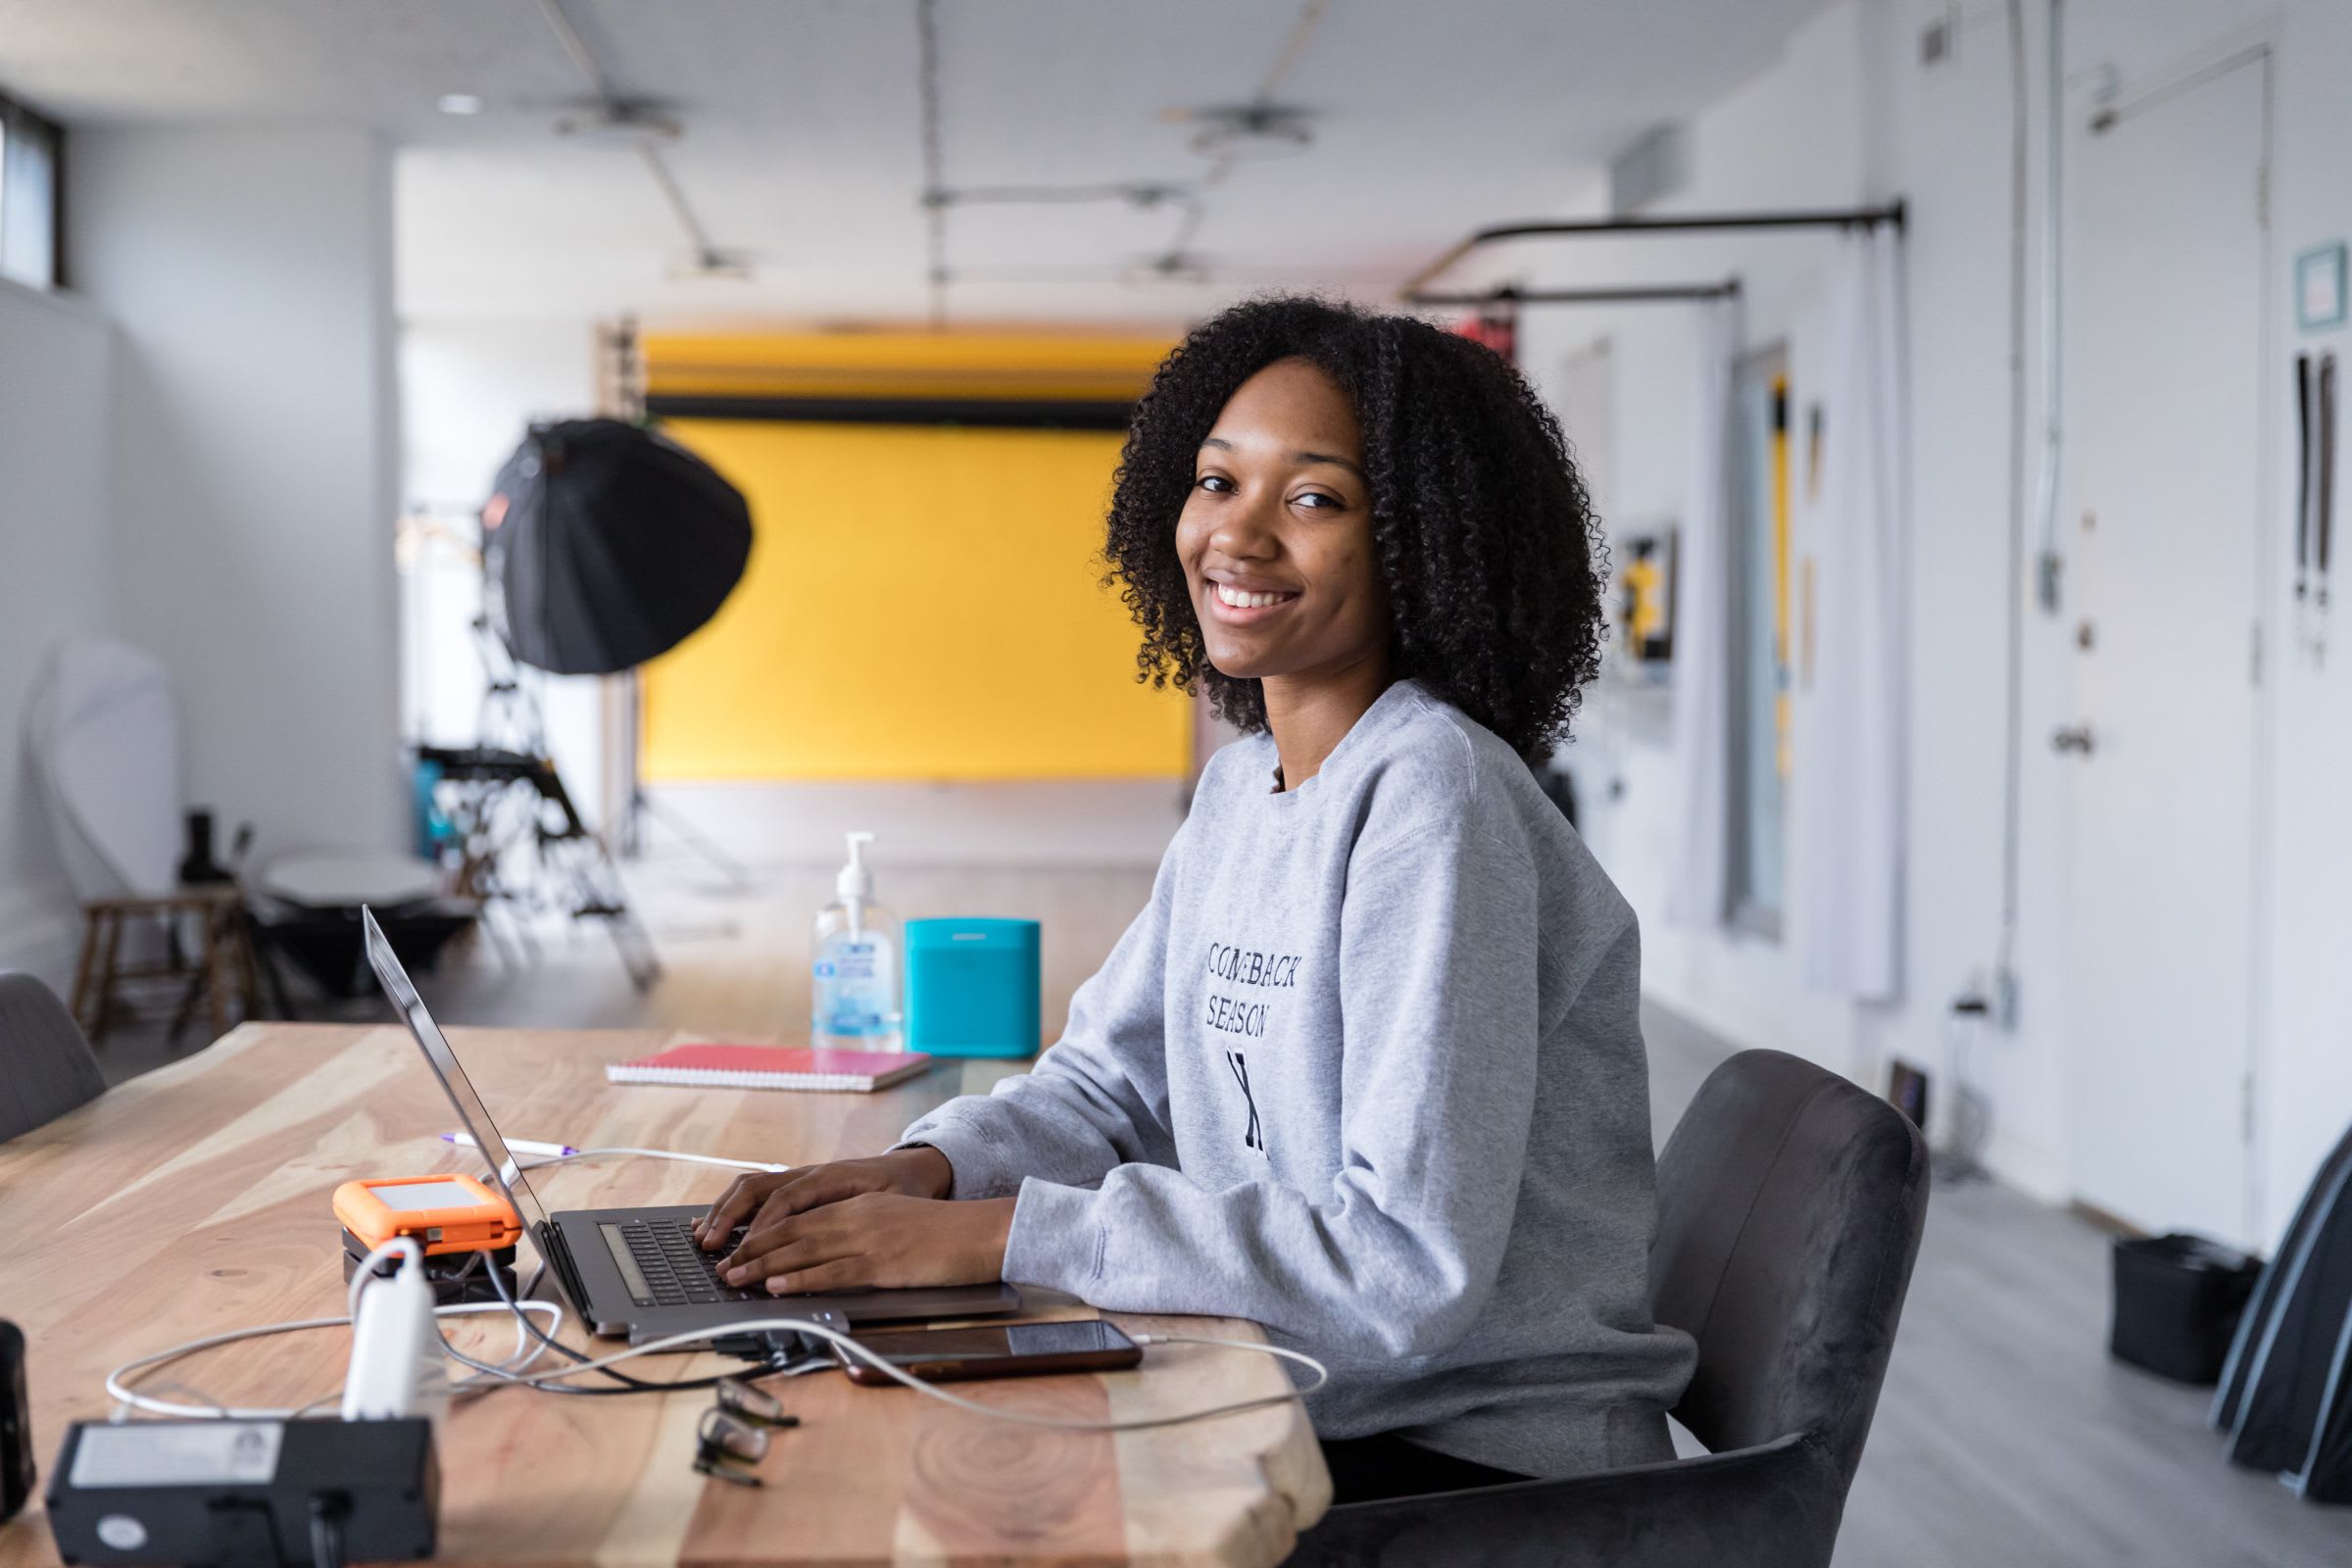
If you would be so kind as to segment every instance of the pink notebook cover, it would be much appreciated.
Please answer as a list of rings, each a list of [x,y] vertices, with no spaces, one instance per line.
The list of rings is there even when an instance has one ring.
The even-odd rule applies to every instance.
[[[700,1087],[864,1092],[888,1086],[919,1074],[929,1066],[932,1058],[925,1054],[706,1044],[677,1046],[654,1055],[607,1066],[608,1080],[614,1083],[646,1083]]]

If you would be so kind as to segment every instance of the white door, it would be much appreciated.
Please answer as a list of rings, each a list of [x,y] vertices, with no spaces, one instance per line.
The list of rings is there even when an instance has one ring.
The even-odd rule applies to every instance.
[[[2074,632],[2071,722],[2051,737],[2071,774],[2066,868],[2073,1039],[2068,1085],[2074,1189],[2080,1200],[2149,1231],[2192,1229],[2251,1244],[2251,1091],[2258,593],[2262,233],[2258,192],[2265,110],[2261,67],[2249,66],[2125,113],[2104,130],[2075,129],[2070,173],[2070,416],[2076,492],[2065,614]]]

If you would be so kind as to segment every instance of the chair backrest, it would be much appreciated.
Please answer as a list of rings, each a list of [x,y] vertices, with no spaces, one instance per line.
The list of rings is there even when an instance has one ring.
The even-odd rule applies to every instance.
[[[1917,1129],[1886,1102],[1835,1074],[1779,1052],[1749,1051],[1723,1062],[1705,1081],[1658,1158],[1659,1224],[1651,1258],[1655,1317],[1694,1337],[1699,1354],[1693,1380],[1674,1415],[1714,1452],[1750,1447],[1797,1433],[1818,1441],[1850,1483],[1875,1409],[1924,1223],[1929,1192],[1929,1156]]]
[[[106,1084],[83,1035],[58,997],[35,976],[20,972],[0,972],[0,1143],[47,1123],[99,1096]]]

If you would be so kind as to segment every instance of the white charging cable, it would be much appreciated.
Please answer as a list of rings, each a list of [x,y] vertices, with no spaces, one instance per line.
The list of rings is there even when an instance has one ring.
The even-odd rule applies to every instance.
[[[532,1159],[517,1159],[518,1168],[527,1170],[598,1156],[631,1156],[663,1159],[760,1173],[779,1173],[791,1169],[787,1164],[744,1160],[696,1154],[681,1152],[630,1147],[600,1147],[572,1151],[567,1153],[548,1155]]]
[[[595,1156],[628,1156],[654,1158],[763,1173],[778,1173],[791,1169],[787,1164],[737,1159],[666,1150],[620,1146],[578,1149],[560,1143],[522,1139],[505,1139],[506,1146],[517,1168],[525,1170]],[[468,1134],[462,1132],[442,1133],[441,1140],[459,1147],[480,1149],[479,1144]]]
[[[906,1387],[950,1405],[995,1420],[1063,1431],[1104,1433],[1142,1431],[1223,1417],[1293,1402],[1323,1387],[1330,1377],[1326,1365],[1305,1353],[1269,1344],[1206,1337],[1145,1334],[1134,1337],[1137,1346],[1194,1345],[1262,1353],[1306,1367],[1315,1376],[1312,1383],[1277,1394],[1173,1415],[1121,1421],[1080,1421],[1006,1409],[957,1396],[906,1371],[846,1333],[799,1318],[757,1319],[669,1336],[603,1357],[533,1372],[531,1368],[563,1326],[566,1314],[560,1303],[512,1295],[502,1288],[500,1301],[449,1304],[433,1309],[437,1335],[445,1352],[478,1374],[449,1387],[452,1394],[483,1393],[505,1384],[552,1392],[555,1385],[645,1355],[689,1348],[719,1336],[792,1332],[826,1342]],[[354,1271],[344,1317],[307,1319],[238,1330],[193,1341],[127,1362],[106,1375],[106,1392],[122,1407],[178,1418],[294,1419],[326,1400],[291,1409],[254,1409],[181,1403],[135,1393],[125,1380],[141,1372],[210,1348],[277,1334],[352,1325],[358,1321],[360,1298],[381,1261],[398,1253],[409,1267],[421,1267],[421,1255],[413,1240],[399,1237],[371,1250]],[[457,1351],[437,1330],[440,1318],[509,1312],[516,1322],[516,1349],[502,1363],[488,1363]],[[664,1151],[582,1150],[539,1161],[544,1164],[605,1152],[664,1156]],[[532,1331],[525,1314],[534,1311],[550,1313],[551,1322],[543,1334]],[[702,1162],[742,1164],[689,1155],[668,1155]]]
[[[1189,1344],[1258,1352],[1302,1365],[1313,1373],[1315,1381],[1299,1389],[1174,1415],[1119,1421],[1080,1421],[1011,1410],[959,1396],[906,1371],[846,1333],[799,1318],[776,1318],[726,1324],[722,1329],[689,1331],[637,1346],[606,1357],[530,1374],[513,1375],[505,1380],[535,1389],[645,1355],[687,1348],[722,1333],[730,1337],[762,1332],[793,1332],[823,1340],[901,1384],[953,1406],[993,1419],[1064,1431],[1106,1433],[1140,1431],[1227,1416],[1292,1402],[1321,1388],[1329,1379],[1328,1367],[1310,1355],[1269,1344],[1192,1336],[1140,1335],[1134,1341],[1140,1346]]]
[[[453,1356],[481,1374],[452,1386],[452,1394],[481,1394],[506,1385],[538,1389],[645,1355],[688,1348],[719,1335],[791,1331],[828,1342],[904,1386],[948,1404],[990,1419],[1065,1431],[1106,1433],[1141,1431],[1228,1416],[1289,1403],[1316,1391],[1328,1381],[1328,1369],[1312,1356],[1278,1346],[1218,1338],[1147,1334],[1134,1337],[1139,1347],[1185,1344],[1265,1353],[1308,1368],[1315,1380],[1303,1388],[1173,1415],[1119,1421],[1081,1421],[1015,1411],[959,1396],[905,1370],[847,1334],[795,1317],[758,1320],[670,1336],[605,1357],[536,1372],[527,1369],[545,1348],[541,1344],[495,1366],[452,1351]],[[276,1334],[347,1326],[352,1316],[274,1323],[207,1337],[129,1361],[107,1375],[106,1391],[121,1405],[158,1415],[181,1418],[293,1419],[325,1400],[293,1409],[186,1404],[136,1393],[125,1381],[138,1373],[210,1348]],[[435,1318],[510,1311],[516,1317],[518,1342],[523,1341],[522,1313],[541,1310],[551,1315],[550,1335],[562,1328],[565,1314],[560,1303],[526,1298],[511,1302],[463,1303],[436,1308]],[[355,1287],[367,1276],[355,1273]]]
[[[295,1408],[243,1408],[217,1403],[188,1404],[135,1392],[127,1381],[143,1372],[215,1348],[280,1334],[349,1326],[356,1322],[359,1297],[378,1263],[414,1242],[399,1239],[373,1250],[355,1270],[347,1299],[349,1310],[345,1316],[312,1318],[252,1327],[201,1338],[131,1360],[112,1370],[105,1379],[106,1393],[122,1407],[167,1417],[264,1420],[294,1419],[341,1395],[328,1396]],[[486,1392],[528,1370],[545,1350],[525,1329],[524,1312],[547,1313],[551,1334],[564,1326],[564,1308],[557,1302],[526,1298],[514,1302],[495,1301],[448,1304],[435,1308],[436,1325],[441,1318],[497,1314],[514,1316],[516,1324],[516,1348],[501,1364],[489,1365],[452,1351],[453,1356],[484,1375],[451,1385],[452,1394]],[[180,1386],[201,1397],[201,1391]]]

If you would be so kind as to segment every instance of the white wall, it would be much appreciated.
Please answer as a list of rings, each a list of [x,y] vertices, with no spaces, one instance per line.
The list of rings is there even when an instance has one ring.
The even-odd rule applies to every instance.
[[[1696,120],[1694,183],[1662,210],[1848,204],[1905,197],[1911,408],[1905,994],[1893,1006],[1858,1006],[1804,989],[1799,955],[1749,937],[1673,928],[1663,917],[1665,868],[1672,850],[1673,758],[1655,706],[1599,692],[1572,752],[1595,848],[1643,914],[1651,990],[1747,1042],[1790,1049],[1876,1083],[1889,1053],[1946,1067],[1945,1015],[1951,997],[1990,968],[1999,921],[2004,606],[2006,575],[2010,86],[2004,7],[1964,5],[1957,60],[1929,73],[1917,63],[1919,28],[1949,10],[1938,0],[1842,0],[1798,32],[1777,66]],[[2285,551],[2269,577],[2268,783],[2258,1120],[2260,1234],[2275,1235],[2320,1157],[2352,1118],[2352,966],[2341,961],[2342,887],[2352,882],[2352,824],[2339,800],[2352,766],[2352,638],[2323,666],[2292,647]],[[2069,74],[2112,63],[2127,80],[2266,38],[2278,55],[2271,345],[2274,367],[2300,349],[2351,342],[2297,333],[2284,282],[2299,249],[2352,235],[2352,9],[2330,0],[2182,0],[2158,8],[2118,0],[2070,0]],[[2020,1026],[1984,1038],[1970,1068],[1994,1102],[1993,1165],[2044,1197],[2067,1197],[2064,771],[2037,741],[2066,716],[2067,623],[2030,612],[2026,622]],[[1523,334],[1525,364],[1541,380],[1596,334],[1611,338],[1616,374],[1613,517],[1630,526],[1683,514],[1691,344],[1685,312],[1537,313]],[[1828,246],[1819,237],[1752,236],[1590,246],[1541,263],[1545,280],[1743,277],[1751,344],[1790,341],[1800,416]],[[2029,0],[2029,261],[2038,263],[2045,9]],[[2267,462],[2292,476],[2292,421],[2280,419]],[[2289,485],[2279,486],[2272,538],[2291,527]]]
[[[49,646],[64,635],[109,629],[111,514],[106,433],[111,337],[103,317],[80,302],[0,280],[0,968],[28,968],[55,982],[62,976],[76,929],[73,897],[64,880],[22,751],[24,699]]]
[[[1843,1071],[1859,1071],[1860,1024],[1854,1009],[1806,989],[1795,957],[1767,939],[1679,928],[1663,912],[1678,825],[1675,772],[1663,695],[1606,682],[1592,692],[1569,754],[1593,847],[1643,916],[1645,984],[1653,994],[1737,1040],[1792,1052]],[[1692,181],[1652,213],[1852,205],[1870,198],[1863,155],[1865,13],[1839,5],[1793,34],[1781,62],[1692,122]],[[1608,311],[1536,312],[1523,326],[1522,358],[1541,384],[1578,345],[1606,335],[1616,376],[1611,493],[1599,498],[1612,532],[1643,531],[1686,514],[1695,317],[1683,305],[1657,305]],[[1811,234],[1591,241],[1536,263],[1546,280],[1710,282],[1739,275],[1747,342],[1754,346],[1787,342],[1800,419],[1816,355],[1827,241]],[[1794,553],[1801,554],[1805,521],[1800,484]],[[1803,858],[1792,830],[1786,858],[1793,869]],[[1594,214],[1603,193],[1595,188],[1579,206]]]
[[[115,608],[123,634],[157,651],[177,673],[188,732],[188,777],[193,803],[216,808],[226,829],[254,820],[262,853],[318,844],[394,846],[405,840],[405,794],[398,744],[393,532],[396,414],[392,386],[389,158],[370,133],[323,125],[258,128],[76,128],[69,168],[69,254],[77,286],[119,326],[113,396]]]
[[[471,553],[472,513],[487,498],[494,475],[534,420],[586,416],[596,411],[594,323],[566,318],[507,320],[403,319],[398,358],[403,425],[402,489],[405,510],[449,528],[449,534],[406,552],[401,573],[402,734],[438,745],[475,742],[483,682],[481,662],[468,628],[481,604],[481,571]],[[527,670],[522,677],[539,694],[551,752],[576,804],[595,826],[603,822],[602,681],[594,677],[560,677]]]
[[[2352,767],[2352,621],[2339,621],[2334,651],[2319,665],[2294,648],[2287,552],[2273,550],[2271,724],[2269,854],[2272,887],[2264,939],[2270,957],[2265,1027],[2259,1041],[2257,1138],[2265,1157],[2258,1179],[2272,1230],[2282,1224],[2318,1163],[2352,1119],[2352,966],[2344,962],[2345,887],[2352,884],[2352,822],[2343,801]],[[2278,24],[2278,141],[2273,237],[2275,378],[2283,376],[2296,351],[2328,347],[2352,356],[2352,335],[2341,326],[2323,334],[2304,334],[2295,327],[2289,280],[2295,255],[2318,243],[2352,239],[2352,7],[2330,0],[2299,0]],[[2280,486],[2272,538],[2283,544],[2291,527],[2292,416],[2276,420],[2273,471],[2291,478]],[[2209,7],[2257,22],[2268,9],[2246,4]],[[2352,506],[2352,479],[2338,475],[2338,518]],[[2352,601],[2352,582],[2338,584],[2337,598]],[[2338,430],[2339,442],[2352,449],[2352,430]]]

